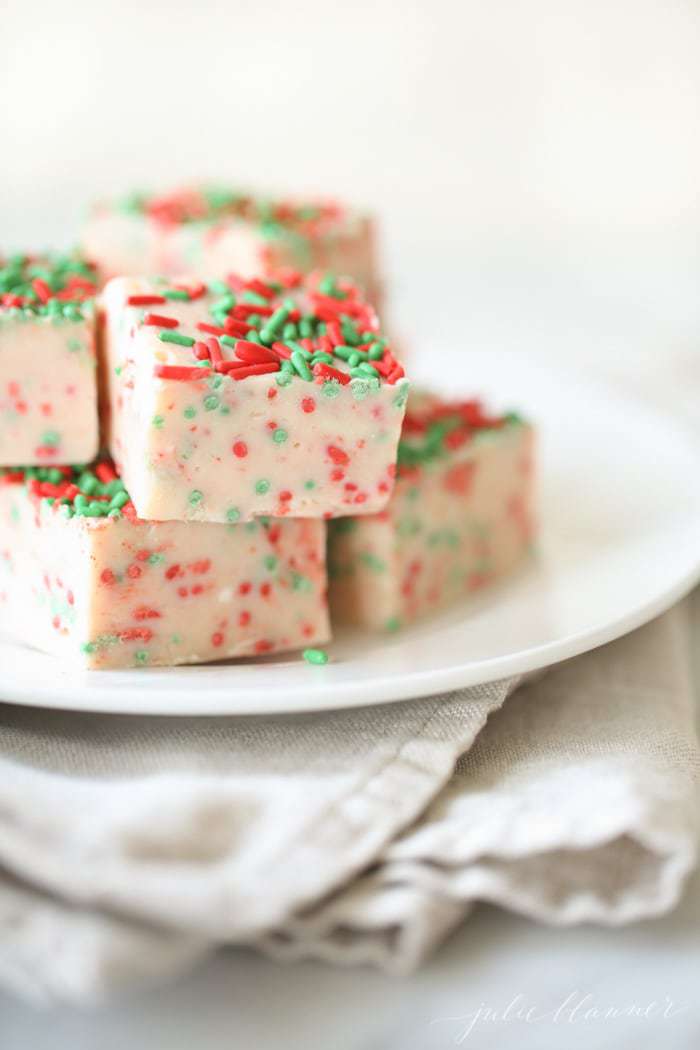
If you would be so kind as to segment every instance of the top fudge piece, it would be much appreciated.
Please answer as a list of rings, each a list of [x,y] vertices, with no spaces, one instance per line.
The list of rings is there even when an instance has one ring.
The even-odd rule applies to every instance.
[[[206,285],[192,279],[115,278],[103,292],[105,375],[109,393],[107,432],[110,448],[140,517],[153,520],[245,521],[261,515],[329,518],[340,515],[373,513],[384,508],[394,484],[396,453],[409,385],[381,334],[375,313],[349,280],[287,273],[283,282],[232,277]]]
[[[0,265],[0,465],[46,465],[90,459],[96,454],[98,441],[94,297],[97,280],[96,268],[78,256],[35,258],[17,254]]]
[[[83,248],[100,264],[107,276],[163,274],[172,275],[187,273],[204,279],[233,271],[245,277],[274,273],[289,266],[306,273],[318,269],[348,274],[376,301],[377,288],[371,220],[334,202],[270,200],[215,187],[193,187],[158,196],[132,195],[124,200],[96,205],[83,233]]]

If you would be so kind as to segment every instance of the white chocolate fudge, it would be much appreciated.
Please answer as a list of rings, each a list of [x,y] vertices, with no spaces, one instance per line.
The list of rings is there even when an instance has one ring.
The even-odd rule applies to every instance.
[[[533,429],[514,414],[498,417],[487,416],[478,402],[444,402],[433,396],[411,396],[399,447],[397,484],[387,509],[376,516],[340,519],[330,523],[328,557],[331,613],[334,619],[376,629],[394,630],[485,586],[512,570],[531,548],[533,533]]]
[[[0,632],[28,645],[92,669],[101,669],[191,663],[287,651],[328,640],[324,522],[311,520],[259,521],[238,525],[159,523],[138,520],[122,483],[108,461],[101,461],[93,469],[37,468],[0,474]]]
[[[245,277],[274,274],[289,267],[306,273],[319,269],[348,274],[376,301],[378,290],[373,231],[370,219],[335,202],[270,200],[215,187],[188,187],[158,196],[139,195],[95,205],[82,237],[83,250],[103,268],[107,276],[164,274],[170,276],[186,273],[206,279],[233,271]]]
[[[116,278],[107,284],[102,296],[104,373],[108,391],[107,441],[139,516],[148,520],[247,521],[256,516],[313,517],[376,513],[386,505],[394,484],[396,452],[409,387],[402,368],[381,336],[376,315],[350,281],[288,274],[284,283],[233,277],[206,285],[193,279]]]
[[[97,277],[94,268],[79,258],[69,256],[39,259],[16,255],[0,266],[0,467],[27,464],[46,465],[88,460],[97,454],[98,435],[94,297]]]

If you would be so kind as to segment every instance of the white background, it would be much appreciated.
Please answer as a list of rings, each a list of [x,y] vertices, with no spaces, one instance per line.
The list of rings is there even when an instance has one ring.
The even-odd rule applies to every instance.
[[[419,2],[216,2],[0,0],[0,250],[70,245],[90,198],[135,187],[164,187],[188,178],[228,179],[254,188],[336,194],[379,211],[394,319],[423,368],[434,338],[462,355],[472,346],[512,349],[597,372],[697,422],[700,414],[700,4],[694,0],[423,0]],[[148,1047],[324,1047],[409,1050],[452,1046],[459,1029],[428,1027],[431,1018],[469,1012],[484,1003],[503,1008],[518,991],[547,1008],[578,987],[606,1005],[669,995],[679,1002],[695,1001],[700,888],[697,880],[679,915],[623,931],[549,931],[484,909],[422,974],[406,982],[309,966],[285,970],[238,952],[188,984],[93,1019],[63,1011],[43,1018],[0,998],[1,1050]],[[494,1025],[464,1043],[480,1047],[696,1047],[698,1010],[682,1013],[672,1029],[664,1024],[568,1029]]]

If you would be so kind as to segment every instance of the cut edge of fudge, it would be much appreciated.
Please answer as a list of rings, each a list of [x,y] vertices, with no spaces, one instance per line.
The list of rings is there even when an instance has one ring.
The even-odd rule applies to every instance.
[[[172,665],[288,652],[324,644],[330,637],[326,592],[324,522],[305,519],[265,520],[242,525],[159,523],[139,520],[123,484],[108,459],[88,467],[34,468],[0,471],[0,631],[20,642],[91,669]]]
[[[397,484],[386,510],[372,517],[340,519],[329,524],[328,570],[331,609],[334,620],[390,632],[445,607],[510,574],[532,550],[535,529],[533,472],[534,428],[517,413],[489,415],[478,400],[448,401],[423,391],[411,394],[399,445]]]

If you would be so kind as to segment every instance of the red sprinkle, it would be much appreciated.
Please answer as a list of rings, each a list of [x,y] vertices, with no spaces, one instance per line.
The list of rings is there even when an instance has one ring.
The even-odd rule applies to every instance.
[[[167,328],[175,328],[179,326],[179,322],[177,319],[161,315],[150,313],[145,315],[142,324]]]
[[[342,372],[323,362],[318,362],[313,365],[312,370],[318,381],[322,382],[326,380],[336,380],[342,385],[347,385],[351,378],[349,374]]]
[[[165,303],[167,300],[162,296],[155,294],[145,294],[141,295],[130,295],[127,299],[127,305],[134,306],[157,305]]]
[[[154,609],[146,606],[140,606],[133,611],[133,618],[136,620],[141,621],[149,619],[161,618],[161,613]]]
[[[210,337],[206,342],[212,362],[216,365],[222,361],[223,357],[220,345],[218,339],[214,337]]]
[[[116,479],[117,475],[113,467],[108,462],[100,462],[95,468],[95,473],[99,480],[104,484],[106,484]]]
[[[247,444],[243,441],[237,441],[232,445],[232,450],[235,456],[239,458],[245,458],[248,453],[248,449]]]
[[[306,397],[302,399],[301,405],[303,412],[309,414],[314,412],[316,407],[316,403],[313,397]]]
[[[223,634],[220,632],[214,632],[211,637],[211,642],[214,647],[219,647],[222,645],[224,638]]]
[[[212,369],[206,368],[157,364],[154,368],[154,375],[159,378],[188,381],[202,379],[212,374]]]
[[[204,322],[197,322],[196,327],[199,331],[218,336],[226,334],[226,329]]]
[[[346,452],[334,445],[329,445],[327,448],[327,453],[334,464],[339,465],[346,465],[349,463],[350,459]]]
[[[32,287],[42,304],[46,304],[51,297],[51,290],[46,282],[40,278],[35,278],[32,282]]]
[[[229,375],[236,380],[240,380],[250,376],[268,374],[279,371],[279,362],[266,362],[240,366],[236,368],[237,362],[226,361],[220,363],[217,367],[217,371],[222,371]]]
[[[237,320],[232,317],[227,317],[225,321],[225,333],[233,336],[244,337],[253,327],[253,326],[243,321]]]
[[[242,361],[252,364],[273,362],[278,363],[278,356],[271,350],[261,345],[244,340],[240,340],[236,343],[235,350],[236,356]]]
[[[144,627],[140,628],[129,628],[118,633],[121,641],[130,641],[140,639],[146,642],[150,640],[153,636],[153,632],[148,627]]]

